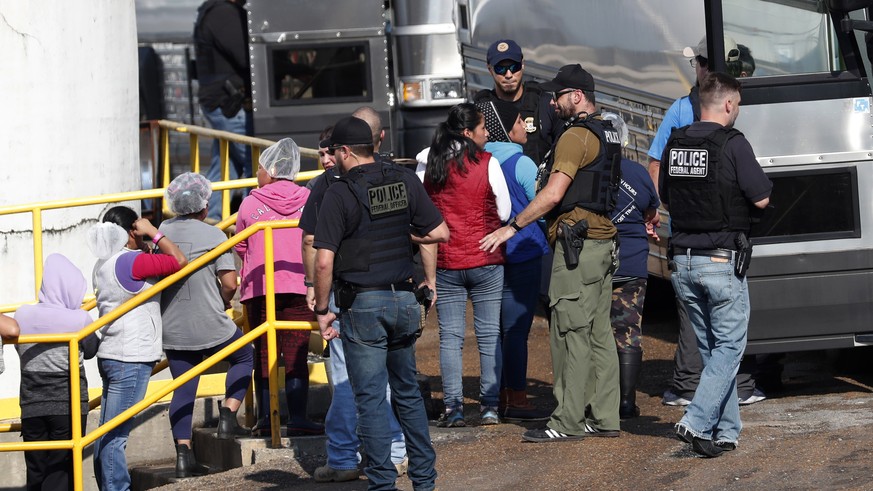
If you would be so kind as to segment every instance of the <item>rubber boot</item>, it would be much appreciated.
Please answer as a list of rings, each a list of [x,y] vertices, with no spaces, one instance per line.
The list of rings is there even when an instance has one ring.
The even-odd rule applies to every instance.
[[[236,412],[231,411],[229,408],[221,406],[219,401],[219,420],[217,432],[217,438],[223,440],[232,439],[237,436],[251,436],[251,431],[239,425]]]
[[[640,410],[636,403],[636,388],[638,384],[642,360],[642,351],[618,351],[620,375],[619,373],[620,389],[620,402],[619,413],[620,419],[628,419],[640,416]]]
[[[508,398],[507,405],[504,415],[504,420],[509,422],[526,421],[544,421],[549,419],[550,413],[536,409],[528,400],[526,390],[520,390],[506,389]]]
[[[257,409],[257,421],[255,426],[252,431],[253,436],[270,436],[271,432],[269,379],[259,377],[254,380]]]
[[[307,417],[307,408],[309,383],[308,378],[294,378],[286,377],[285,392],[287,405],[290,418],[287,427],[287,433],[288,437],[295,436],[318,435],[324,434],[324,425],[309,421]]]
[[[191,448],[184,444],[176,444],[176,457],[175,474],[176,478],[183,478],[195,476],[200,476],[208,474],[209,468],[196,462],[195,456]]]

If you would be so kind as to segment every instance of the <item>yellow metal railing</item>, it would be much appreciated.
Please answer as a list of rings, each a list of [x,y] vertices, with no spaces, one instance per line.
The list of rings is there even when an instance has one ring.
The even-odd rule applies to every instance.
[[[34,282],[35,286],[33,302],[37,301],[43,273],[43,237],[42,220],[43,212],[50,210],[132,201],[162,197],[165,189],[154,189],[110,194],[99,196],[50,201],[20,205],[0,206],[0,217],[8,215],[30,213],[32,218]],[[256,178],[249,178],[240,180],[212,183],[213,190],[219,191],[258,186]],[[297,181],[305,181],[313,178],[324,171],[319,170],[298,173]],[[21,304],[19,303],[0,305],[0,312],[7,313],[15,311]],[[233,217],[227,217],[220,223],[228,225],[234,223]]]
[[[189,135],[190,160],[191,172],[200,173],[200,153],[199,140],[201,136],[218,140],[219,144],[219,154],[221,169],[221,182],[228,181],[230,176],[230,144],[235,143],[245,144],[251,148],[251,175],[256,176],[257,164],[261,150],[275,143],[270,140],[240,135],[235,133],[207,128],[193,125],[187,125],[165,120],[160,120],[156,122],[160,129],[161,133],[160,137],[162,165],[163,187],[169,186],[171,173],[170,156],[170,132],[185,133]],[[227,218],[230,214],[230,192],[232,188],[224,188],[222,194],[222,205],[221,216]],[[300,147],[301,157],[313,158],[318,159],[318,150]]]
[[[279,228],[297,227],[297,219],[258,223],[240,232],[217,247],[191,262],[184,268],[135,296],[77,333],[46,335],[24,335],[19,337],[18,343],[69,343],[72,436],[71,440],[0,443],[0,451],[69,450],[73,451],[73,467],[74,489],[81,490],[83,485],[82,465],[84,448],[88,445],[222,360],[235,351],[250,343],[262,335],[267,334],[270,397],[271,433],[271,443],[274,448],[281,445],[277,390],[278,386],[278,375],[276,329],[303,329],[310,330],[315,326],[315,322],[287,321],[277,321],[275,311],[275,294],[273,240],[273,229]],[[251,330],[236,341],[205,360],[184,374],[86,435],[82,434],[81,420],[79,354],[79,341],[106,325],[114,321],[146,300],[215,259],[241,241],[260,231],[264,232],[267,319],[265,323]]]

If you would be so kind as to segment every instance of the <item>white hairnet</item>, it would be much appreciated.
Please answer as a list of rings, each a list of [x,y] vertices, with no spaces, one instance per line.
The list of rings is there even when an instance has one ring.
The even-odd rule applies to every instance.
[[[625,122],[618,114],[607,112],[603,112],[601,115],[603,119],[611,121],[613,126],[619,134],[622,147],[627,146],[629,142],[629,135],[627,126]]]
[[[169,203],[171,210],[178,215],[187,215],[200,212],[207,207],[208,200],[212,192],[211,183],[206,177],[196,173],[187,172],[180,175],[173,180],[168,187],[165,193],[165,197]]]
[[[279,141],[262,152],[259,158],[259,163],[268,173],[272,178],[281,179],[294,180],[299,172],[300,166],[300,153],[298,145],[290,138],[284,138]]]
[[[118,225],[111,222],[101,222],[91,227],[87,233],[87,244],[93,255],[102,260],[106,260],[121,250],[127,244],[129,236],[128,232]]]

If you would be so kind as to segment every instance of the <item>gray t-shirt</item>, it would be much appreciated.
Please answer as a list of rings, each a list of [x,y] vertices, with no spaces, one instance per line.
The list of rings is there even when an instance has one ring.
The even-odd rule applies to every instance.
[[[229,250],[180,282],[171,286],[162,293],[161,302],[163,325],[163,348],[175,350],[200,350],[216,346],[229,339],[238,328],[225,312],[218,277],[219,272],[236,269],[232,254]],[[227,237],[217,228],[195,219],[177,217],[161,223],[160,230],[176,244],[191,262],[225,241]]]

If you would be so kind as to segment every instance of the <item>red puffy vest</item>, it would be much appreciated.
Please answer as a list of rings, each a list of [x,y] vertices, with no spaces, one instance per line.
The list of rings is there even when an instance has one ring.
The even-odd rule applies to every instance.
[[[443,269],[457,270],[504,263],[504,247],[493,253],[489,253],[479,250],[479,240],[483,237],[501,226],[494,194],[488,178],[488,168],[491,154],[480,150],[475,161],[470,161],[466,156],[464,161],[466,173],[461,175],[456,166],[450,166],[449,173],[445,186],[439,188],[426,180],[425,187],[431,199],[442,214],[450,232],[450,240],[446,243],[439,244],[437,263],[437,267]]]

